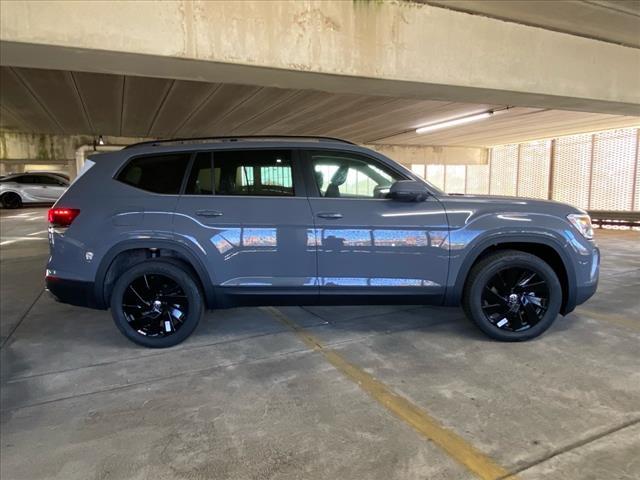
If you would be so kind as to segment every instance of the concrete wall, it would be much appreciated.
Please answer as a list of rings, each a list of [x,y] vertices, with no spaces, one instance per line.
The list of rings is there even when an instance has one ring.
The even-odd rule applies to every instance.
[[[476,103],[526,106],[640,115],[640,50],[590,39],[411,2],[389,1],[207,1],[189,0],[154,2],[42,1],[0,1],[0,61],[6,65],[113,73],[297,88],[459,101]]]
[[[90,136],[75,135],[70,136],[7,132],[0,132],[0,175],[36,170],[59,171],[74,177],[76,173],[76,150],[85,145],[93,145],[94,138]],[[109,147],[116,145],[125,145],[144,140],[136,138],[112,137],[103,137]]]
[[[484,148],[441,146],[432,146],[420,147],[397,145],[364,145],[367,147],[377,151],[402,164],[410,168],[412,164],[429,164],[458,165],[462,164],[469,165],[476,165],[487,164],[489,150]]]

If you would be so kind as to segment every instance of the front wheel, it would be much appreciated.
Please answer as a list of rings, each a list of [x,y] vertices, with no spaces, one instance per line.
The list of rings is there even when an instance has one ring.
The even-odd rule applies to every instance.
[[[502,251],[490,255],[479,262],[472,269],[466,284],[463,299],[463,307],[467,316],[486,334],[492,338],[503,341],[523,341],[537,337],[550,327],[558,315],[562,301],[562,289],[556,273],[546,262],[534,255],[518,251]]]
[[[189,272],[177,264],[161,260],[149,260],[132,267],[119,277],[114,286],[110,303],[112,316],[117,327],[128,339],[140,345],[151,348],[164,348],[176,345],[185,340],[195,329],[203,313],[203,303],[200,288]]]
[[[20,208],[22,205],[22,201],[21,197],[17,194],[13,192],[6,193],[0,198],[0,202],[4,208],[11,209]]]

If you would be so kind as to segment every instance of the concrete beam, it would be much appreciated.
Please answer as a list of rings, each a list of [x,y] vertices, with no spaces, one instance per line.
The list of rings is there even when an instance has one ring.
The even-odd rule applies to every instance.
[[[363,93],[402,97],[538,107],[631,115],[640,115],[640,50],[628,47],[411,2],[275,1],[212,2],[184,0],[169,2],[17,1],[0,3],[0,58],[3,65],[99,72],[292,88],[309,88],[339,93]]]
[[[488,149],[475,147],[439,146],[415,146],[393,145],[364,145],[368,148],[375,150],[404,165],[410,168],[412,164],[456,164],[458,165],[463,164],[480,165],[488,163]]]

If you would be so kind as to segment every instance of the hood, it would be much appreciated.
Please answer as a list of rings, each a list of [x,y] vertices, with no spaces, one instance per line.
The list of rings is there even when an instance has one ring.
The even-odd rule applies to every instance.
[[[447,212],[452,227],[459,223],[467,223],[471,220],[485,215],[499,214],[532,215],[549,215],[564,219],[571,213],[586,213],[582,210],[564,203],[548,200],[514,197],[482,195],[447,195],[439,198]]]

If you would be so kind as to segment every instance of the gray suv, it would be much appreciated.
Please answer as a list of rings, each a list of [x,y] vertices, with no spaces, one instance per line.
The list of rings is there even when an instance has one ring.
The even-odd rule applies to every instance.
[[[182,341],[194,331],[205,309],[245,305],[389,304],[394,303],[463,306],[467,316],[488,336],[503,341],[522,341],[538,336],[547,329],[559,314],[567,314],[594,294],[598,283],[599,257],[589,217],[584,211],[556,202],[515,198],[447,195],[383,155],[342,140],[317,137],[246,137],[160,141],[135,144],[121,151],[92,156],[77,179],[49,212],[50,257],[46,272],[46,288],[62,302],[102,309],[110,308],[117,327],[129,339],[147,347],[169,347]]]

